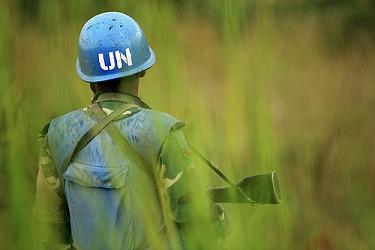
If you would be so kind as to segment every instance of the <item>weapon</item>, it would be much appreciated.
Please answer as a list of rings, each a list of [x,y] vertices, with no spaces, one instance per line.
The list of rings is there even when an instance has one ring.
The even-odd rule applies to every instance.
[[[258,204],[281,204],[281,198],[277,175],[274,171],[270,173],[261,174],[253,176],[249,176],[244,178],[236,184],[236,187],[240,188],[251,200]],[[216,203],[248,203],[248,199],[245,199],[242,194],[238,193],[237,188],[236,189],[230,186],[223,187],[211,188],[207,190],[209,198]]]
[[[229,186],[223,187],[211,188],[207,190],[208,196],[214,203],[250,203],[251,205],[260,204],[281,204],[281,197],[278,178],[276,172],[274,172],[245,177],[239,182],[235,184],[228,178],[224,174],[220,169],[216,166],[197,150],[194,147],[190,146],[195,155],[196,155],[208,166],[227,183],[229,184]]]

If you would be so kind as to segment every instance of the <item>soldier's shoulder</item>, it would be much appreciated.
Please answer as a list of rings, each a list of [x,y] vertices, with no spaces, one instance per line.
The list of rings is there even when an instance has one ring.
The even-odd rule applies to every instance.
[[[136,115],[142,116],[150,121],[154,124],[163,124],[169,126],[182,126],[185,124],[181,120],[167,113],[159,111],[148,109],[143,109],[142,111],[137,113]]]
[[[61,115],[57,116],[52,119],[50,123],[56,122],[56,121],[69,119],[73,117],[80,116],[78,115],[83,115],[86,108],[81,108],[67,113],[65,113]]]
[[[47,124],[43,126],[43,127],[40,131],[38,138],[39,138],[43,139],[48,133],[48,132],[53,125],[57,123],[62,121],[66,122],[70,120],[73,120],[73,117],[78,117],[82,115],[80,114],[84,114],[84,109],[86,108],[82,108],[57,116],[53,117]]]

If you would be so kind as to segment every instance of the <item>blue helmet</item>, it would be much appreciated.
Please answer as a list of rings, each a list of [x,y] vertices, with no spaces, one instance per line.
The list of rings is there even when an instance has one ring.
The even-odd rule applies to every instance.
[[[79,39],[79,52],[76,64],[76,70],[79,76],[83,81],[90,82],[99,82],[132,75],[145,70],[153,66],[155,62],[155,54],[149,46],[143,33],[138,24],[130,17],[122,13],[114,12],[107,12],[95,16],[86,22],[81,31]]]

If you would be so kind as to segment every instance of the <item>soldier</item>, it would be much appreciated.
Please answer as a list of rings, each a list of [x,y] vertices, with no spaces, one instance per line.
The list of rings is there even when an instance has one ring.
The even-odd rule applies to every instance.
[[[42,143],[34,213],[47,227],[44,245],[47,249],[65,248],[90,249],[177,249],[187,247],[189,236],[185,228],[193,219],[192,205],[214,208],[201,214],[212,214],[218,226],[224,225],[224,211],[216,206],[202,206],[202,200],[192,195],[191,186],[197,186],[191,152],[184,135],[182,122],[167,114],[151,110],[138,96],[139,79],[145,75],[145,71],[154,65],[156,56],[148,44],[141,29],[133,19],[123,13],[109,12],[92,17],[82,28],[79,40],[79,53],[76,65],[77,73],[82,80],[89,83],[94,95],[91,106],[74,111],[52,120],[43,130],[41,134]]]

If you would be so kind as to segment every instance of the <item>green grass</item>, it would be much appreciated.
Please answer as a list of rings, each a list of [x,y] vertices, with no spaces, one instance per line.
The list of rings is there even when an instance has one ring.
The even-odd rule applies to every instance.
[[[91,97],[90,88],[75,75],[75,62],[79,32],[86,19],[100,11],[115,10],[129,13],[140,23],[157,56],[157,63],[146,75],[141,84],[140,96],[156,109],[170,113],[187,123],[186,134],[191,142],[218,165],[235,181],[244,176],[276,170],[279,174],[284,204],[253,207],[231,204],[224,205],[232,222],[232,230],[223,244],[229,249],[374,249],[374,197],[375,158],[373,152],[375,141],[373,112],[375,100],[375,87],[374,83],[375,57],[373,43],[364,35],[355,39],[351,45],[333,49],[326,44],[321,20],[313,14],[304,16],[280,15],[267,5],[256,3],[256,7],[249,13],[232,1],[224,1],[219,7],[215,1],[203,1],[213,9],[210,15],[198,14],[194,8],[179,9],[165,1],[108,1],[106,6],[95,5],[88,1],[71,1],[59,5],[51,1],[42,1],[38,17],[33,19],[21,18],[22,14],[1,1],[0,30],[0,112],[1,116],[0,157],[0,245],[2,249],[32,249],[39,235],[34,226],[31,216],[38,147],[36,137],[40,128],[53,117],[87,105]],[[220,179],[202,165],[198,170],[209,186],[223,185]]]

